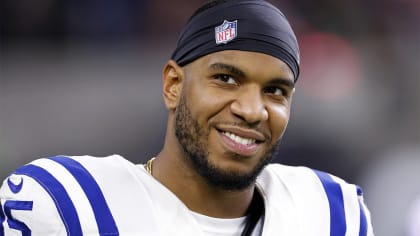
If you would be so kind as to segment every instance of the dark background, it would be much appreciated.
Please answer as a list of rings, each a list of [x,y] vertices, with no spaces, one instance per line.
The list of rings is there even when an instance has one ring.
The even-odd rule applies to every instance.
[[[166,114],[161,95],[161,70],[175,46],[178,33],[190,15],[205,1],[183,0],[174,1],[108,0],[36,0],[0,0],[1,45],[0,64],[0,178],[4,179],[17,167],[37,158],[62,154],[104,156],[117,153],[137,163],[144,162],[161,150],[166,124]],[[420,54],[420,0],[358,0],[348,1],[326,0],[315,1],[303,0],[270,1],[285,13],[296,33],[301,47],[302,68],[293,102],[292,117],[280,151],[274,161],[292,165],[304,165],[330,172],[362,186],[366,200],[373,214],[374,227],[377,235],[405,235],[409,207],[416,195],[420,195],[420,84],[419,80]]]

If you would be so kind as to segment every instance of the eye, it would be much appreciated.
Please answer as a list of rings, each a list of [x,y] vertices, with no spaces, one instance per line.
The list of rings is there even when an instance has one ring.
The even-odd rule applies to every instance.
[[[287,96],[287,91],[284,89],[280,87],[273,86],[269,86],[264,89],[264,92],[267,93],[272,94],[276,96]]]
[[[234,85],[238,84],[236,80],[231,76],[227,74],[219,74],[212,76],[216,79],[228,84],[232,84]]]

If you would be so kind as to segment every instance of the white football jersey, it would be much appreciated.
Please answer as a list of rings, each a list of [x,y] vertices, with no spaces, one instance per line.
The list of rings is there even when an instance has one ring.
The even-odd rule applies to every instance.
[[[133,235],[162,236],[176,235],[189,236],[203,236],[203,231],[192,212],[170,191],[147,173],[142,165],[136,165],[117,155],[103,158],[97,158],[88,156],[72,157],[61,156],[36,160],[18,169],[4,181],[0,191],[0,236],[47,236],[116,235],[129,236]],[[257,178],[257,186],[264,199],[265,205],[265,213],[262,228],[262,236],[286,235],[291,236],[299,235],[306,236],[358,236],[373,235],[369,211],[364,205],[361,190],[357,187],[329,174],[304,167],[293,167],[277,164],[269,164]]]

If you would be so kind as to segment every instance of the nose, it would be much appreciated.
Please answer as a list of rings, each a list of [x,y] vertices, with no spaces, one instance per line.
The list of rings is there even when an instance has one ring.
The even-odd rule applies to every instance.
[[[230,107],[233,114],[238,117],[245,121],[250,125],[257,124],[268,119],[268,112],[262,96],[261,90],[258,88],[252,87],[247,89],[242,88],[242,90],[231,104]]]

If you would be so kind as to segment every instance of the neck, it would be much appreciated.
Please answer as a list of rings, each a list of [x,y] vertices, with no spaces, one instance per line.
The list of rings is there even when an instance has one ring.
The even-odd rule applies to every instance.
[[[205,215],[218,218],[233,218],[240,217],[245,215],[253,197],[255,187],[253,184],[251,187],[238,191],[231,191],[210,185],[196,170],[191,163],[187,161],[186,154],[178,142],[172,124],[174,122],[168,122],[167,132],[163,149],[157,156],[153,163],[153,176],[180,199],[190,210]]]
[[[164,149],[157,157],[153,163],[153,176],[173,193],[192,211],[205,215],[218,218],[233,218],[240,217],[245,215],[253,197],[255,187],[254,186],[238,191],[231,191],[212,186],[197,173],[193,167],[186,163],[185,158],[172,151],[170,155]]]

